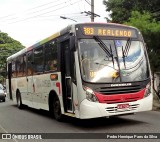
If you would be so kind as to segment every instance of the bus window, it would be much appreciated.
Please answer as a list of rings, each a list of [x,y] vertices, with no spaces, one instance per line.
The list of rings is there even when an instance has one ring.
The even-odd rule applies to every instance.
[[[57,69],[57,46],[56,42],[52,41],[53,42],[48,43],[45,48],[45,71],[56,71]]]
[[[19,56],[21,57],[18,57],[16,61],[17,69],[17,76],[20,76],[18,77],[23,76],[24,69],[23,60],[23,56]]]
[[[43,72],[44,68],[43,70],[44,66],[43,52],[43,46],[39,48],[34,50],[34,72],[35,74],[41,72]]]
[[[23,67],[24,71],[23,69],[23,75],[26,76],[26,55],[24,55],[23,58]]]
[[[33,51],[29,51],[27,54],[27,75],[29,76],[33,74],[33,69],[32,65],[33,61]]]
[[[16,66],[15,61],[12,61],[12,77],[16,77]]]

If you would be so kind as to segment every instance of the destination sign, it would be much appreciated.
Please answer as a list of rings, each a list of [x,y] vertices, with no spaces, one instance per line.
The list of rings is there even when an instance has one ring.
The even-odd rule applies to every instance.
[[[93,27],[85,26],[84,25],[83,30],[84,35],[88,35],[99,36],[107,36],[122,37],[137,37],[136,30],[134,29],[122,28],[116,27],[118,28],[114,27],[115,28],[111,27]]]

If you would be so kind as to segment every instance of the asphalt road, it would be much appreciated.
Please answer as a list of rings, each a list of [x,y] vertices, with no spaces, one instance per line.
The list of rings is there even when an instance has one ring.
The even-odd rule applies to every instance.
[[[153,111],[137,113],[136,115],[121,116],[117,117],[106,118],[102,118],[87,120],[82,120],[70,118],[67,118],[65,122],[58,122],[51,117],[47,111],[40,110],[36,110],[31,108],[26,107],[25,109],[21,110],[18,109],[15,104],[11,101],[7,100],[5,103],[1,102],[0,103],[0,133],[160,133],[160,112]],[[39,142],[43,141],[47,142],[51,141],[60,142],[66,141],[65,142],[75,141],[82,142],[80,141],[100,142],[112,141],[114,142],[119,141],[123,141],[124,142],[129,140],[125,139],[89,139],[83,139],[83,135],[82,134],[82,139],[63,139],[41,140],[5,140],[0,140],[0,142],[17,142],[28,141],[26,142],[34,141]],[[135,141],[148,142],[149,141],[160,141],[160,138],[159,140],[153,139],[155,140],[143,139],[131,139],[130,142]]]

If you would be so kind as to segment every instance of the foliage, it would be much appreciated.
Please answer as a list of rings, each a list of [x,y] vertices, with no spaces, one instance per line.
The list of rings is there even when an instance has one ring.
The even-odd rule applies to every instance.
[[[112,18],[112,22],[121,23],[128,21],[128,20],[131,15],[132,11],[139,11],[141,13],[144,11],[152,12],[159,9],[160,5],[160,0],[104,0],[103,2],[105,6],[106,4],[106,11],[111,12],[110,17]]]
[[[19,42],[10,37],[9,37],[7,33],[0,32],[0,81],[5,77],[6,67],[6,61],[7,57],[17,52],[23,48],[25,47]]]
[[[160,23],[155,21],[152,17],[150,13],[148,12],[143,12],[143,14],[137,11],[133,11],[130,18],[128,22],[125,22],[125,24],[136,27],[142,32],[144,38],[147,45],[147,48],[149,55],[152,68],[153,71],[155,72],[160,71],[160,53],[160,48],[159,50],[160,44]]]

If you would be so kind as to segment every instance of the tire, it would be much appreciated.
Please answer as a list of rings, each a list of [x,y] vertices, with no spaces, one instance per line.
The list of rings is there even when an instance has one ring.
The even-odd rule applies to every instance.
[[[24,108],[23,107],[22,100],[21,99],[21,95],[19,91],[17,93],[17,107],[20,109]]]
[[[4,97],[3,102],[5,102],[5,98]]]
[[[61,108],[59,99],[57,98],[59,97],[54,97],[53,100],[53,106],[52,104],[53,108],[53,112],[54,118],[58,121],[63,121],[63,116],[61,112]]]

